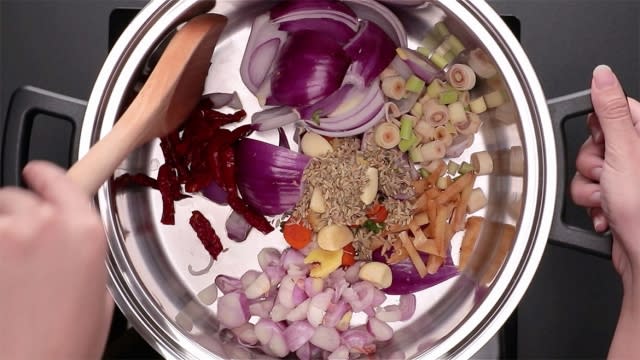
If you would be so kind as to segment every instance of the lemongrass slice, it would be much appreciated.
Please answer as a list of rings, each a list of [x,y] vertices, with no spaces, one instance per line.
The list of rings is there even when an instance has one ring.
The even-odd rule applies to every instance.
[[[374,140],[377,145],[382,148],[386,149],[390,149],[398,145],[401,139],[400,136],[400,132],[399,128],[395,124],[388,122],[383,122],[375,128],[374,136]]]
[[[514,146],[510,148],[509,159],[509,166],[510,174],[514,176],[523,176],[524,172],[524,157],[523,148],[520,146]]]
[[[484,97],[481,96],[471,101],[469,104],[470,111],[477,114],[483,113],[487,110],[487,106]]]
[[[501,90],[497,90],[495,91],[494,91],[484,95],[484,98],[486,105],[487,108],[496,108],[505,103],[505,97],[502,91]]]
[[[396,100],[400,100],[404,98],[406,94],[406,83],[405,79],[400,76],[390,76],[382,80],[381,88],[384,95],[392,99]]]
[[[423,114],[423,106],[421,102],[419,101],[414,104],[409,113],[417,118],[420,118]]]
[[[474,71],[470,66],[463,64],[458,64],[451,65],[448,70],[446,76],[449,83],[454,89],[462,91],[470,90],[475,86],[476,82],[476,75]]]
[[[458,101],[462,103],[465,107],[466,108],[468,107],[471,101],[470,96],[471,96],[469,91],[460,91],[459,94]]]
[[[415,133],[421,137],[423,143],[424,142],[428,142],[433,140],[435,135],[435,128],[429,124],[424,120],[419,120],[414,128]]]
[[[456,125],[467,121],[467,117],[466,112],[464,106],[462,102],[456,102],[448,105],[449,115],[449,121],[453,125],[454,129]]]
[[[494,65],[491,60],[485,52],[482,49],[478,48],[469,52],[468,64],[479,77],[487,79],[492,77],[497,74],[497,69]]]
[[[469,135],[474,134],[478,131],[480,126],[482,122],[477,114],[470,112],[466,112],[466,117],[467,121],[456,125],[455,126],[459,133],[463,135]]]
[[[481,151],[472,154],[470,159],[473,167],[477,174],[478,175],[483,175],[492,174],[494,167],[493,160],[489,152],[485,151]]]
[[[448,186],[448,181],[447,177],[443,176],[442,176],[438,178],[436,182],[436,187],[441,190],[445,190]]]
[[[471,193],[469,199],[467,206],[467,212],[470,214],[475,212],[483,208],[487,205],[488,200],[486,196],[481,188],[474,188]]]
[[[452,142],[453,142],[453,138],[451,134],[448,130],[446,126],[439,126],[435,128],[435,133],[434,137],[436,141],[437,140],[442,141],[445,146],[447,147],[451,146]]]
[[[423,119],[430,125],[434,127],[446,124],[449,119],[449,114],[447,106],[439,104],[436,100],[431,100],[424,106],[423,111],[424,112]]]
[[[441,80],[439,79],[434,79],[427,87],[426,95],[428,95],[430,99],[431,98],[438,98],[440,93],[445,90],[449,88],[449,86]]]
[[[420,150],[422,154],[424,161],[430,161],[442,159],[445,155],[446,151],[446,147],[444,143],[438,140],[435,140],[421,145]]]

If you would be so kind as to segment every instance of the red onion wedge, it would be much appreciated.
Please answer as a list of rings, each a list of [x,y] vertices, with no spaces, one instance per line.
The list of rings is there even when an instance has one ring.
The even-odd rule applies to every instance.
[[[335,18],[326,17],[324,18],[300,18],[297,20],[279,21],[279,29],[289,33],[305,30],[328,32],[339,44],[345,44],[354,36],[355,32],[353,26],[354,22],[341,17]]]
[[[269,14],[264,14],[255,18],[246,48],[241,63],[240,72],[242,80],[245,85],[251,92],[255,94],[269,74],[277,55],[272,46],[277,44],[278,48],[284,43],[287,35],[285,32],[279,31],[277,26],[270,21]],[[270,43],[271,46],[261,47],[266,43]]]
[[[423,278],[418,274],[412,262],[407,259],[391,266],[393,281],[391,286],[383,290],[386,294],[395,295],[407,294],[417,292],[431,287],[441,283],[459,274],[457,267],[453,263],[452,259],[449,255],[443,264],[435,274],[429,274]],[[385,262],[385,258],[381,255],[379,251],[374,251],[372,257],[374,261],[378,261]],[[426,262],[427,254],[421,254],[422,259]]]
[[[374,0],[343,0],[342,2],[350,6],[361,19],[366,19],[374,22],[380,26],[385,32],[395,43],[397,47],[407,47],[407,36],[405,28],[399,18],[385,6]]]
[[[244,138],[236,144],[235,150],[237,165],[236,177],[239,191],[245,201],[263,215],[277,215],[293,208],[300,198],[302,190],[301,184],[302,174],[310,158],[305,155],[264,142],[248,138]]]
[[[272,107],[253,114],[251,120],[254,129],[258,131],[265,131],[279,128],[299,120],[300,116],[294,109],[284,106]]]
[[[330,95],[339,88],[349,65],[349,59],[341,46],[329,35],[319,32],[305,30],[290,34],[280,53],[271,78],[271,95],[267,100],[267,105],[285,105],[293,107],[302,107],[310,105]]]
[[[310,11],[315,13],[322,12],[334,12],[336,16],[352,18],[355,21],[357,21],[356,15],[351,8],[339,1],[331,0],[301,0],[299,1],[286,1],[280,2],[270,10],[270,16],[273,21],[278,21],[283,17],[302,12]]]
[[[396,45],[382,29],[373,22],[367,20],[363,20],[357,33],[344,47],[345,52],[350,58],[352,62],[350,71],[354,72],[363,78],[365,86],[370,86],[372,81],[379,76],[382,71],[391,63],[395,56]]]
[[[416,76],[428,83],[432,82],[437,77],[441,75],[441,70],[434,65],[425,57],[421,54],[411,49],[405,48],[400,48],[396,50],[398,55],[409,67]]]

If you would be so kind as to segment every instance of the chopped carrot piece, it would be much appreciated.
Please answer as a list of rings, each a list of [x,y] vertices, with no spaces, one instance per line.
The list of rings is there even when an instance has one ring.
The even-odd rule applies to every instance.
[[[283,227],[283,236],[286,242],[293,248],[299,250],[305,247],[311,242],[313,233],[312,230],[299,223],[293,222],[286,222]]]

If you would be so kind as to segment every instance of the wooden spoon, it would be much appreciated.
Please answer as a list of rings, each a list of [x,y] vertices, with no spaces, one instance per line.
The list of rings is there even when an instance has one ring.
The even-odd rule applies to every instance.
[[[161,56],[157,64],[139,93],[108,134],[94,145],[86,154],[68,170],[67,175],[88,194],[93,196],[99,188],[114,172],[127,155],[137,147],[155,138],[167,135],[181,124],[195,107],[201,98],[213,51],[227,20],[225,16],[214,14],[202,14],[188,21],[174,36]]]

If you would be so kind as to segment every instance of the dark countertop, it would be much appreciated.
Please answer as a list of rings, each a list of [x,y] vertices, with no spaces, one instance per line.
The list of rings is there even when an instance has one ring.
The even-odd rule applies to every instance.
[[[109,20],[112,9],[120,7],[139,7],[145,4],[145,0],[94,0],[89,2],[78,0],[56,0],[40,1],[0,0],[0,115],[0,128],[4,128],[4,117],[11,94],[17,87],[28,84],[82,99],[88,98],[93,82],[107,53]],[[619,74],[628,94],[637,98],[640,94],[640,1],[538,0],[499,0],[490,2],[501,15],[513,15],[521,21],[521,41],[539,77],[548,99],[584,89],[589,86],[591,71],[599,63],[607,63]],[[518,345],[517,358],[603,358],[606,354],[617,317],[621,293],[619,281],[609,261],[549,244],[536,275],[517,311],[516,322],[512,323],[517,332]],[[566,126],[569,150],[566,156],[572,164],[578,145],[587,137],[583,119],[573,119]],[[46,150],[34,150],[32,157],[47,158],[65,139],[51,138],[49,132],[41,129],[32,135],[32,142],[48,141],[51,146]],[[587,229],[590,225],[584,211],[567,202],[565,218],[568,222]]]

